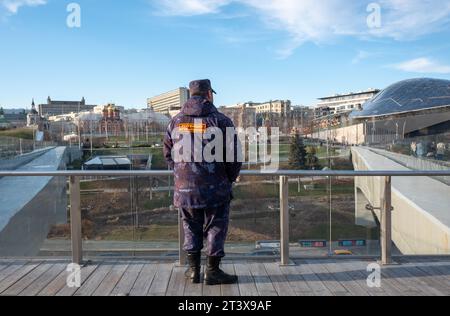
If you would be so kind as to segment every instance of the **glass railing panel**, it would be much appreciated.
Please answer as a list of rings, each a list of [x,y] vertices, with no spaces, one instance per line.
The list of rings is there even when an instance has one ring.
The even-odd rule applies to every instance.
[[[231,204],[230,221],[226,246],[226,252],[231,256],[249,256],[253,257],[264,256],[279,256],[280,229],[279,214],[280,209],[279,200],[279,177],[266,175],[262,176],[241,176],[239,182],[235,184],[233,193],[234,198]]]

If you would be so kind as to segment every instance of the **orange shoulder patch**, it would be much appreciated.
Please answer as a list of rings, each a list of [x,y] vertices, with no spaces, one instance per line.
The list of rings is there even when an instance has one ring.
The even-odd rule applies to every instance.
[[[180,132],[189,133],[205,133],[207,129],[207,125],[203,123],[204,124],[185,123],[181,123],[176,127],[178,128]]]

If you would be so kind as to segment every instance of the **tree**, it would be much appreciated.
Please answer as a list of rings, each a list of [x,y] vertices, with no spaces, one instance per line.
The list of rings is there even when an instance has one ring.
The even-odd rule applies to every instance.
[[[316,148],[313,146],[308,146],[306,150],[306,160],[305,164],[307,169],[310,170],[319,170],[321,167],[319,161],[319,160],[316,155]]]
[[[4,111],[3,107],[0,107],[0,116],[3,116],[4,115]]]
[[[306,155],[307,155],[303,141],[303,140],[298,134],[291,138],[291,144],[289,160],[289,167],[295,170],[301,170],[306,168]]]

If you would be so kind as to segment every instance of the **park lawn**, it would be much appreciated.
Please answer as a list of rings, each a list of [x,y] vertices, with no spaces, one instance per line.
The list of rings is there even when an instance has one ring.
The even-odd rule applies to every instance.
[[[130,226],[117,228],[100,234],[101,239],[107,241],[178,241],[178,226],[176,225],[151,224],[153,225],[138,227],[134,227]]]
[[[379,228],[371,228],[371,229],[359,226],[353,224],[341,223],[332,223],[331,227],[332,231],[332,240],[346,239],[355,238],[373,240],[379,240]],[[328,240],[330,236],[329,232],[330,228],[329,224],[316,224],[318,225],[311,224],[310,228],[300,235],[302,236],[296,236],[300,239],[321,239]]]
[[[32,129],[22,128],[18,129],[13,129],[2,131],[0,131],[0,136],[8,137],[19,138],[29,140],[33,140],[34,136],[33,138],[34,133]]]
[[[275,184],[258,184],[250,186],[238,186],[234,188],[234,195],[235,199],[247,199],[270,198],[279,198],[279,185],[274,183]],[[314,189],[306,191],[302,183],[300,192],[298,192],[298,187],[297,183],[289,183],[289,196],[327,196],[328,192],[328,184],[322,183],[316,183]],[[353,183],[345,184],[340,183],[338,184],[334,183],[332,186],[332,194],[337,195],[354,194],[354,187]]]

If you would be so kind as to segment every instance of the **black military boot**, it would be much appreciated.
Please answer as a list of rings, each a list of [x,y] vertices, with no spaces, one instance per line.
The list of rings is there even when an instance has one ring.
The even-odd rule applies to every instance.
[[[238,277],[234,275],[230,275],[221,270],[220,267],[221,257],[207,257],[207,265],[205,270],[204,283],[208,285],[233,284],[238,282]]]
[[[201,253],[199,252],[197,253],[189,253],[187,256],[189,267],[189,268],[185,273],[185,277],[190,280],[193,284],[199,284],[200,282],[201,266]]]

